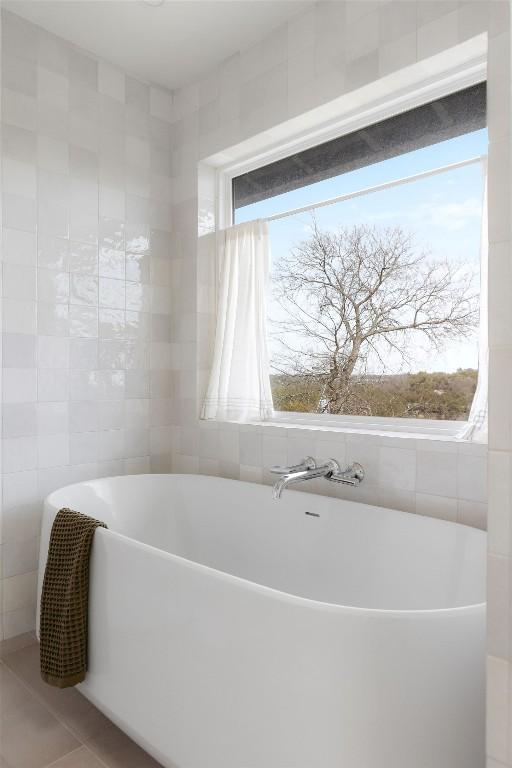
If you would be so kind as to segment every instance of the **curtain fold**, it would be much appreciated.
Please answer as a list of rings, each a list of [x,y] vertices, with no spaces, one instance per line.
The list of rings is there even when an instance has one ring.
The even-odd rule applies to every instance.
[[[270,383],[267,335],[267,297],[270,259],[268,225],[266,221],[256,220],[229,228],[222,233],[219,251],[219,265],[220,277],[218,293],[216,331],[212,366],[208,387],[200,418],[246,422],[266,420],[273,415],[273,407]]]
[[[479,332],[479,364],[477,386],[467,422],[457,437],[475,442],[487,442],[488,434],[488,387],[489,365],[488,330],[488,223],[487,200],[487,161],[483,160],[484,190],[482,212],[481,237],[480,280],[480,309]]]

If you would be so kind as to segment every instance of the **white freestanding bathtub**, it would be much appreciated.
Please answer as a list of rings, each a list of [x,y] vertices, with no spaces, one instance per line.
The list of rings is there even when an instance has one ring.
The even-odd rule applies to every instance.
[[[110,529],[96,531],[91,560],[89,670],[81,691],[166,767],[185,768],[484,768],[485,533],[430,518],[289,490],[276,502],[269,487],[209,477],[188,475],[148,475],[102,479],[63,488],[46,498],[41,542],[40,581],[43,573],[52,518],[65,505],[105,521]]]

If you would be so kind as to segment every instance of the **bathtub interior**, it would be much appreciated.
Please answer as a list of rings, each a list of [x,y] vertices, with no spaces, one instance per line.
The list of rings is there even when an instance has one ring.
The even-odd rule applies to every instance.
[[[100,530],[97,535],[120,535],[128,537],[127,546],[139,542],[162,551],[275,590],[324,603],[361,608],[399,611],[452,609],[485,603],[485,534],[472,528],[416,515],[300,492],[287,490],[280,501],[274,501],[269,487],[218,478],[189,475],[147,475],[96,480],[61,489],[48,498],[46,512],[50,515],[62,506],[68,506],[103,520],[110,527],[108,534]]]

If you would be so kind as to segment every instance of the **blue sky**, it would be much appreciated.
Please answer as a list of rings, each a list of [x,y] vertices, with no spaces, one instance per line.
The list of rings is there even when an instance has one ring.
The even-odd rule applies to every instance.
[[[415,243],[435,256],[452,259],[472,267],[478,280],[483,182],[482,165],[476,164],[397,187],[317,209],[316,218],[322,228],[331,229],[363,222],[385,227],[399,225],[414,234]],[[481,130],[385,161],[241,208],[236,211],[235,223],[267,216],[444,165],[487,153],[487,130]],[[423,340],[413,348],[414,362],[408,370],[453,371],[459,368],[478,367],[477,333],[471,338],[449,343],[440,353],[425,348]],[[312,214],[303,213],[269,223],[273,264],[296,244],[307,237]],[[274,302],[270,301],[270,318],[283,317]],[[402,370],[397,360],[391,363],[394,371]],[[271,341],[271,352],[278,355],[278,346]]]

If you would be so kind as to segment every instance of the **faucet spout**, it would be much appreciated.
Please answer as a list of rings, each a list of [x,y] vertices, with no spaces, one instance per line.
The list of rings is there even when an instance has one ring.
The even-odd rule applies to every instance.
[[[290,485],[321,477],[329,477],[340,470],[338,463],[331,459],[321,466],[298,471],[290,472],[284,475],[277,481],[273,487],[273,497],[275,500],[280,499],[284,489]]]
[[[284,488],[291,484],[300,482],[307,479],[305,476],[308,472],[308,470],[304,470],[302,471],[289,473],[282,476],[280,478],[273,486],[273,497],[275,500],[280,499]]]

